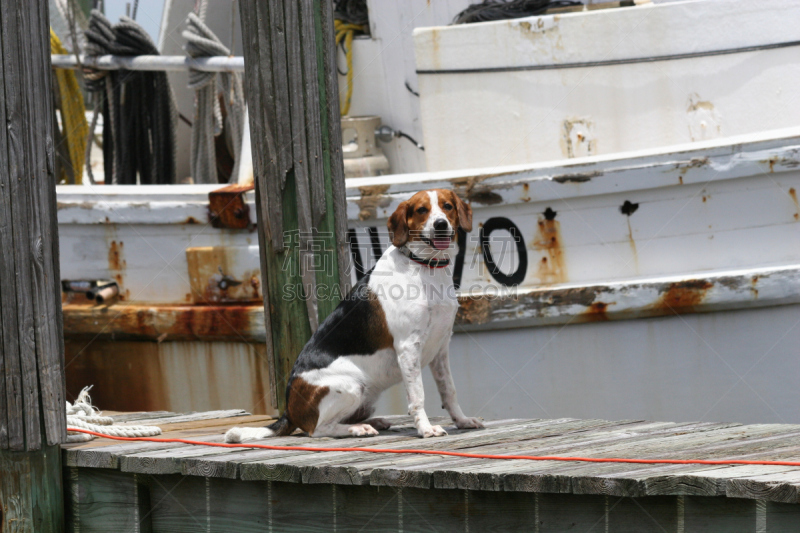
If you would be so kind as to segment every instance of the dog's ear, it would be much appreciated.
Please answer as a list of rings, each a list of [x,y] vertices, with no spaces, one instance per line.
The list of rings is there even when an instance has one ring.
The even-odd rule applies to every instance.
[[[453,195],[457,209],[459,226],[461,228],[466,232],[470,232],[472,229],[472,210],[470,205],[462,201],[454,191]]]
[[[409,229],[407,220],[409,204],[405,201],[402,201],[396,210],[389,219],[387,224],[392,243],[395,247],[401,247],[408,241],[409,235]]]

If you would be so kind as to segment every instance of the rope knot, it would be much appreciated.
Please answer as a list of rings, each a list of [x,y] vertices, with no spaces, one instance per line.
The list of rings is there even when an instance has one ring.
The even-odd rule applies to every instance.
[[[161,435],[161,429],[154,426],[115,426],[113,418],[100,415],[101,411],[92,405],[89,393],[93,386],[91,385],[83,388],[73,404],[66,402],[67,424],[67,442],[83,442],[91,440],[96,436],[74,431],[74,428],[80,428],[112,436],[139,437]]]

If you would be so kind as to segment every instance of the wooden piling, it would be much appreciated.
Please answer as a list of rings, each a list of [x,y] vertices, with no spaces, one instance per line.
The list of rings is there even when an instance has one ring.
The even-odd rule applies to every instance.
[[[259,229],[260,254],[267,328],[271,335],[267,343],[273,354],[277,406],[284,409],[284,393],[289,373],[297,356],[317,326],[336,307],[349,286],[349,256],[346,245],[346,213],[333,28],[333,9],[331,0],[288,0],[282,3],[263,0],[243,0],[240,4],[244,47],[246,94],[249,109]]]
[[[0,531],[63,531],[63,514],[60,445],[66,434],[62,322],[60,293],[54,168],[53,107],[50,94],[51,81],[48,2],[44,0],[3,0],[0,4],[0,160]]]

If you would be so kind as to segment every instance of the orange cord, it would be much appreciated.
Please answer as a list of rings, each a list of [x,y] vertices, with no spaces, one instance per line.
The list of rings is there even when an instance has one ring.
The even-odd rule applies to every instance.
[[[784,461],[713,460],[690,459],[686,460],[672,459],[597,458],[585,457],[543,456],[513,455],[498,455],[432,450],[364,448],[317,447],[297,446],[276,446],[257,444],[214,443],[184,439],[176,439],[145,437],[138,437],[134,438],[113,436],[77,428],[67,428],[71,432],[79,432],[110,439],[125,441],[141,441],[165,443],[177,443],[228,448],[250,448],[283,451],[336,452],[355,452],[434,455],[481,459],[578,462],[654,464],[669,464],[728,465],[746,465],[787,466],[800,467],[800,462]]]

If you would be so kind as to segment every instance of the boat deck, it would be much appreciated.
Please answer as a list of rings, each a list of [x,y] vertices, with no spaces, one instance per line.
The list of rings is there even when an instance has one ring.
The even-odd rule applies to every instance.
[[[666,465],[475,459],[429,455],[376,454],[363,452],[317,452],[229,449],[187,445],[97,439],[88,443],[63,445],[68,520],[72,531],[332,531],[460,530],[597,531],[797,531],[800,518],[800,474],[800,466],[754,466]],[[389,417],[394,427],[370,439],[314,439],[299,435],[270,439],[263,444],[320,447],[364,447],[445,450],[486,454],[688,459],[800,460],[800,425],[582,420],[491,420],[484,430],[456,430],[444,419],[433,420],[447,427],[448,437],[417,439],[410,417]],[[236,410],[184,415],[166,412],[113,414],[117,421],[162,426],[163,438],[186,438],[219,443],[230,426],[262,426],[270,419]]]

